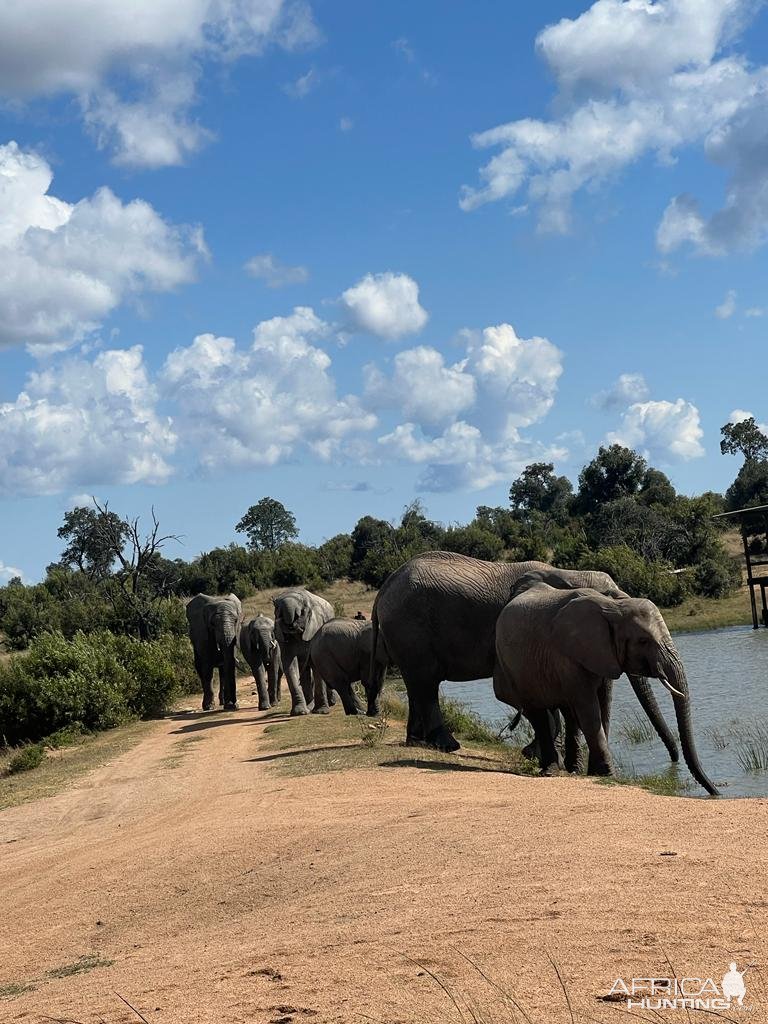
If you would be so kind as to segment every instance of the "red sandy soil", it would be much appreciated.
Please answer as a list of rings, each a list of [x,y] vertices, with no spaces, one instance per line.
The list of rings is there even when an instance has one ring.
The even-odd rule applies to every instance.
[[[177,716],[160,722],[138,746],[56,795],[0,813],[0,987],[28,982],[36,989],[0,1000],[0,1020],[32,1022],[54,1019],[94,1024],[216,1024],[362,1021],[465,1024],[608,1022],[628,1020],[625,1006],[598,1000],[618,978],[677,975],[721,979],[731,960],[748,969],[745,1008],[729,1010],[728,1020],[768,1022],[768,971],[766,961],[768,801],[664,798],[629,787],[605,787],[584,779],[519,777],[495,772],[394,766],[291,778],[274,771],[289,754],[265,749],[262,715],[247,696],[239,713]],[[60,978],[45,973],[88,954],[114,963]],[[685,1013],[642,1011],[636,1020],[687,1020]],[[690,1020],[715,1021],[715,1016],[692,1012]],[[174,768],[168,760],[184,749],[183,759]]]

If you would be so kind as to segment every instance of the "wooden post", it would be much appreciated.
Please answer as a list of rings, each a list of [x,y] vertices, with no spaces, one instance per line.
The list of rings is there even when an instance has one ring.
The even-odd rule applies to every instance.
[[[754,630],[759,629],[759,624],[753,578],[752,574],[751,555],[749,550],[749,546],[747,532],[747,526],[743,517],[740,523],[744,550],[747,569],[748,585],[750,596],[753,625]]]

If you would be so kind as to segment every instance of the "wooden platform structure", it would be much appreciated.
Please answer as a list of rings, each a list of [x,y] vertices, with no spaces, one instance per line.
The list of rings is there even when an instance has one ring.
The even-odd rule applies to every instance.
[[[736,517],[741,530],[747,569],[747,581],[750,592],[753,628],[758,630],[760,618],[764,626],[768,627],[768,600],[766,594],[768,587],[768,572],[756,576],[754,570],[768,565],[768,504],[719,514],[712,518],[716,519]],[[763,553],[753,554],[750,550],[751,539],[763,536]],[[760,590],[761,611],[759,618],[756,594],[756,589]]]

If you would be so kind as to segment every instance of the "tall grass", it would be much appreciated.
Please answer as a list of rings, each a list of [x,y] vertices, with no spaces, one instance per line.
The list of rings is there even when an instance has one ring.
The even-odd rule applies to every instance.
[[[638,712],[634,712],[631,716],[623,720],[617,731],[618,735],[628,744],[637,745],[651,740],[654,736],[654,730],[648,718]]]
[[[745,772],[759,772],[768,771],[768,723],[760,722],[746,726],[740,735],[736,745],[736,757],[739,764]]]

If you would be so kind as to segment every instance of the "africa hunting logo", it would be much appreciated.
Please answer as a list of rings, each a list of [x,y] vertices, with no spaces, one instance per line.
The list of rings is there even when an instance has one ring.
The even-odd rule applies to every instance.
[[[719,985],[711,978],[686,977],[681,979],[648,977],[626,980],[618,978],[608,994],[613,999],[625,997],[628,1009],[669,1010],[683,1009],[705,1011],[727,1011],[743,1006],[746,993],[744,975],[749,968],[739,972],[736,962],[731,962]]]

